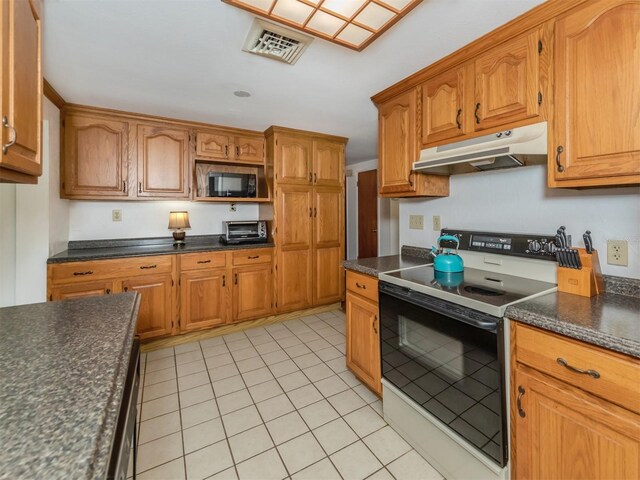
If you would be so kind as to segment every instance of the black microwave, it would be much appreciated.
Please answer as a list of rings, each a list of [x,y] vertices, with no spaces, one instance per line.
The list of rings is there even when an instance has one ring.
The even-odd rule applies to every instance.
[[[243,173],[211,172],[208,175],[209,188],[208,191],[208,197],[235,197],[256,198],[256,187],[257,179],[255,174]]]

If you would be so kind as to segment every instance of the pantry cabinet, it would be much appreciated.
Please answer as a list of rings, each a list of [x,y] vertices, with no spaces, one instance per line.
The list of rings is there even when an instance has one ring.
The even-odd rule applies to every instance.
[[[312,299],[314,305],[324,304],[341,301],[343,297],[343,282],[339,281],[343,275],[342,263],[344,234],[344,195],[342,189],[333,187],[316,187],[313,191],[313,216],[312,220],[313,228],[313,294]]]
[[[1,52],[0,67],[2,78],[0,86],[1,137],[2,149],[0,156],[0,182],[23,183],[37,183],[37,179],[42,173],[42,105],[43,83],[41,62],[42,58],[42,5],[40,0],[3,0],[0,10],[0,21],[2,25],[0,33],[0,48]]]
[[[380,330],[378,296],[378,282],[376,278],[350,271],[347,271],[346,318],[346,363],[348,368],[366,385],[378,395],[382,395],[380,348]]]
[[[511,331],[512,353],[511,411],[512,425],[512,478],[524,479],[577,478],[631,480],[640,477],[640,399],[637,393],[637,386],[640,381],[640,362],[636,359],[541,330],[512,322]]]
[[[312,169],[312,159],[313,139],[299,135],[281,134],[276,134],[274,140],[275,150],[274,154],[275,162],[275,179],[279,184],[300,185],[307,185],[311,184],[313,176]]]
[[[637,83],[640,61],[637,33],[640,29],[640,4],[636,1],[604,0],[588,3],[567,13],[557,20],[555,28],[554,95],[554,113],[551,124],[549,147],[549,185],[553,187],[571,187],[640,184],[640,93]]]

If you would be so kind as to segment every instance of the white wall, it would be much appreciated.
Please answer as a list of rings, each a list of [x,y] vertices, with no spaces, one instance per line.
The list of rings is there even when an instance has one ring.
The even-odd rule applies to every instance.
[[[16,235],[15,214],[16,186],[11,184],[0,184],[0,307],[15,305],[15,267]]]
[[[187,237],[191,235],[222,234],[222,221],[227,220],[252,220],[258,218],[258,204],[236,204],[237,210],[231,213],[229,204],[214,204],[179,201],[144,201],[122,202],[70,201],[69,214],[69,240],[85,240],[127,238],[162,237],[172,236],[168,228],[169,214],[170,210],[187,210],[189,214],[191,229],[187,231]],[[112,209],[122,209],[122,222],[112,222]]]
[[[441,215],[442,227],[491,231],[554,234],[560,225],[566,225],[568,233],[573,235],[573,244],[582,247],[582,235],[585,230],[591,230],[595,248],[600,252],[601,267],[605,274],[640,278],[640,189],[635,187],[579,190],[546,188],[546,166],[534,166],[517,169],[452,176],[450,196],[446,198],[401,200],[399,216],[400,222],[400,244],[428,247],[435,243],[438,233],[431,230],[432,215]],[[606,265],[606,239],[624,239],[629,241],[629,267]],[[425,214],[425,230],[410,230],[408,226],[410,214]]]
[[[358,257],[358,189],[357,184],[359,172],[377,169],[378,163],[377,158],[349,165],[345,168],[351,171],[352,175],[346,178],[346,204],[347,258],[352,259]],[[385,198],[378,198],[378,255],[382,256],[395,254],[399,253],[398,232],[398,201]]]

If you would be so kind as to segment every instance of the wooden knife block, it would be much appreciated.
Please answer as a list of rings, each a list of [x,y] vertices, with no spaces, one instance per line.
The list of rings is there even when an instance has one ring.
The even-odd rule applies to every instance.
[[[587,297],[592,297],[604,292],[604,282],[600,268],[599,259],[597,251],[593,249],[592,254],[588,254],[585,249],[577,249],[579,254],[582,265],[582,269],[574,269],[563,267],[558,267],[557,275],[558,287],[558,291]]]

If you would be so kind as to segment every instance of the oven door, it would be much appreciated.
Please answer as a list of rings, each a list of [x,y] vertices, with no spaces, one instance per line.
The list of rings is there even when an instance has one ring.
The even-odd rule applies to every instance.
[[[507,464],[507,435],[504,393],[504,357],[502,319],[488,315],[401,287],[380,281],[381,356],[383,377],[412,399],[415,403],[441,422],[440,428],[449,429],[473,445],[492,461],[502,467]]]

